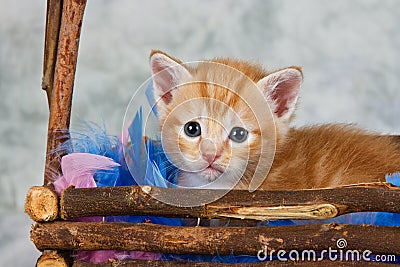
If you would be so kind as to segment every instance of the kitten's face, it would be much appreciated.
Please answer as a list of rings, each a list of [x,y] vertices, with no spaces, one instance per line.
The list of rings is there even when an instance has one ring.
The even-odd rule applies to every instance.
[[[179,177],[179,185],[191,187],[207,186],[211,188],[231,188],[239,182],[238,187],[246,188],[256,172],[262,180],[271,165],[275,149],[276,133],[275,122],[277,118],[270,110],[265,96],[256,84],[246,76],[234,69],[217,63],[201,63],[189,72],[179,64],[166,73],[154,76],[156,106],[161,128],[161,134],[163,147],[170,161],[182,171]],[[161,60],[169,61],[164,54],[160,54]],[[257,172],[257,166],[261,171]]]
[[[216,180],[222,178],[224,184],[235,185],[245,172],[250,161],[256,161],[260,153],[261,132],[262,130],[248,103],[234,92],[217,85],[197,82],[181,86],[174,90],[175,98],[169,104],[168,112],[160,117],[161,123],[162,141],[164,148],[172,163],[185,172],[178,183],[183,186],[201,186],[213,182],[218,188]],[[264,123],[265,128],[270,128],[272,134],[268,137],[273,138],[274,128],[273,120],[268,123]]]

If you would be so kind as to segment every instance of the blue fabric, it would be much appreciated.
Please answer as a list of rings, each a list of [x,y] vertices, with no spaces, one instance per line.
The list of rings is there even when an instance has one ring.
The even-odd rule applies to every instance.
[[[158,115],[157,110],[155,104],[155,100],[153,94],[153,83],[151,80],[147,87],[145,93],[146,97],[151,108],[153,113],[154,113],[157,118]]]
[[[153,141],[149,141],[145,144],[142,137],[142,112],[140,108],[128,130],[131,143],[125,148],[118,137],[107,134],[105,128],[89,122],[82,122],[82,130],[70,133],[70,139],[62,144],[57,150],[60,151],[65,151],[69,154],[74,153],[88,153],[105,156],[111,158],[122,166],[109,170],[101,170],[96,172],[94,176],[95,181],[98,187],[107,186],[127,186],[138,185],[137,181],[144,181],[139,185],[150,185],[154,186],[167,187],[167,180],[173,183],[176,181],[176,172],[172,171],[168,172],[164,170],[172,168],[160,168],[161,165],[165,166],[165,156],[162,150],[159,146],[154,145]],[[111,216],[104,219],[107,221],[114,222],[130,222],[135,223],[150,222],[160,224],[179,226],[183,224],[180,218],[169,218],[149,216]],[[124,149],[130,156],[129,167],[124,157]],[[146,171],[133,172],[134,176],[129,170],[144,170]],[[147,149],[149,158],[147,158],[145,148]],[[171,173],[171,177],[167,176]]]
[[[400,186],[400,172],[396,172],[398,173],[391,174],[387,174],[386,177],[386,182],[391,183],[391,184],[396,186]]]

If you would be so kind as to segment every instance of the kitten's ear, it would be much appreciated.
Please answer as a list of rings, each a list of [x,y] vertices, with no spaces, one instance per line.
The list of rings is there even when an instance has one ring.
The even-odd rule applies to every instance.
[[[183,82],[187,81],[191,76],[189,72],[182,64],[179,60],[175,59],[164,53],[160,51],[152,51],[150,57],[150,63],[153,79],[153,84],[155,101],[161,97],[161,98],[166,106],[172,99],[173,95],[171,90]]]
[[[293,115],[298,97],[299,91],[302,83],[303,77],[302,70],[298,67],[290,67],[285,69],[274,72],[270,74],[258,81],[257,85],[262,91],[266,99],[270,100],[271,107],[273,111],[280,118],[285,119],[289,119]]]

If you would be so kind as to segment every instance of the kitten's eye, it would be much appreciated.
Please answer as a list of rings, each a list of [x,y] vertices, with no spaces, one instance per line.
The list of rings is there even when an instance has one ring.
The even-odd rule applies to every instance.
[[[197,122],[192,121],[187,123],[184,126],[184,130],[186,135],[190,137],[196,137],[201,135],[201,128],[199,123]]]
[[[233,127],[229,135],[229,138],[233,141],[238,143],[242,143],[243,142],[247,139],[248,135],[248,131],[241,127]]]

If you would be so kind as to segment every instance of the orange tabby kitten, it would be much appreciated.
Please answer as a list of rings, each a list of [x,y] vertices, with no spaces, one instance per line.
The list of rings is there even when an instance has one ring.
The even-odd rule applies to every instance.
[[[390,137],[377,136],[348,125],[333,124],[296,129],[289,126],[294,112],[303,77],[300,67],[290,67],[270,73],[265,71],[259,66],[242,61],[230,59],[216,59],[200,62],[193,66],[184,63],[160,51],[152,51],[150,61],[153,77],[153,90],[162,136],[162,144],[170,161],[180,169],[178,184],[182,186],[216,188],[248,188],[251,179],[255,178],[263,180],[260,189],[294,189],[321,188],[367,182],[384,181],[385,174],[400,170],[400,146]],[[260,164],[260,158],[268,159]]]

